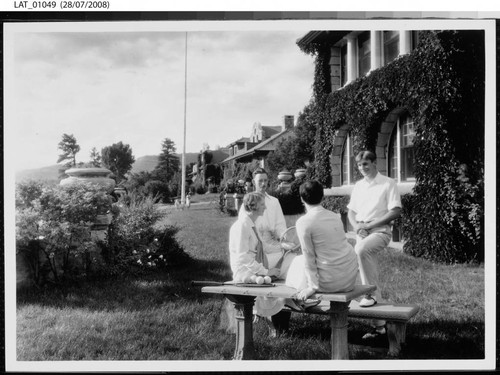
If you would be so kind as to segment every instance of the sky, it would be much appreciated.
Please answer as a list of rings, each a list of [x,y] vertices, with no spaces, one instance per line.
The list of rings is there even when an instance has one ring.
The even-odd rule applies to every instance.
[[[283,115],[295,115],[295,120],[311,98],[313,78],[313,57],[302,52],[295,42],[309,30],[254,30],[248,29],[196,31],[187,31],[187,71],[186,66],[186,32],[147,28],[139,32],[141,21],[128,26],[102,31],[103,26],[76,23],[60,30],[39,24],[34,32],[29,27],[21,32],[12,32],[12,49],[6,48],[6,60],[12,62],[7,71],[11,80],[5,92],[8,100],[5,125],[9,132],[16,170],[36,168],[55,164],[61,151],[57,147],[64,133],[73,135],[81,149],[76,158],[78,162],[87,162],[92,148],[100,149],[121,141],[130,146],[135,157],[160,154],[162,141],[167,137],[173,140],[179,153],[183,151],[184,112],[186,124],[186,152],[198,152],[207,144],[212,149],[226,146],[240,137],[249,137],[255,121],[265,125],[283,125]]]

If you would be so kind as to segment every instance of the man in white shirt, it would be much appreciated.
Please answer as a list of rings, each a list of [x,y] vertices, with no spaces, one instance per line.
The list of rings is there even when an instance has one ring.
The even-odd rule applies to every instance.
[[[363,284],[377,285],[374,295],[367,295],[360,302],[360,307],[367,307],[372,306],[381,300],[381,293],[379,279],[378,254],[389,244],[391,237],[390,222],[399,217],[402,205],[396,182],[392,179],[382,175],[378,172],[376,164],[376,155],[370,151],[362,151],[355,158],[359,170],[364,178],[356,183],[353,189],[348,207],[348,218],[357,236],[355,250],[357,254],[361,280]],[[385,320],[373,320],[374,331],[363,338],[375,337],[385,333]]]
[[[266,208],[262,216],[258,217],[255,223],[260,239],[263,243],[263,247],[269,263],[269,268],[274,268],[282,255],[280,239],[287,229],[286,223],[282,209],[278,199],[266,193],[269,181],[267,172],[262,168],[257,168],[253,173],[253,183],[255,191],[265,195],[265,204]],[[284,277],[283,273],[286,272],[287,267],[291,261],[290,257],[286,257],[281,268],[283,271],[279,278]],[[239,218],[246,214],[242,206],[239,211]]]

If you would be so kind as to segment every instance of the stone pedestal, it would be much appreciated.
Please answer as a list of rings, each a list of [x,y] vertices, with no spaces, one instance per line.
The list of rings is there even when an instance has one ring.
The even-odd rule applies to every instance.
[[[116,184],[115,180],[109,177],[112,173],[109,169],[103,168],[71,168],[65,171],[65,172],[69,177],[60,181],[60,185],[64,186],[87,182],[93,183],[103,187],[108,194],[112,193]],[[91,238],[99,240],[104,240],[106,235],[107,230],[112,218],[112,214],[102,214],[97,216],[96,220],[91,228]]]

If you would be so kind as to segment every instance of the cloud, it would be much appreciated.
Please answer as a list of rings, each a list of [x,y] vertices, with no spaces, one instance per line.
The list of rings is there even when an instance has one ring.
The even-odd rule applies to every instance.
[[[135,156],[158,154],[161,150],[161,141],[167,137],[175,141],[178,151],[182,150],[184,115],[184,73],[185,33],[181,32],[64,32],[16,33],[14,47],[13,85],[9,89],[8,126],[13,128],[14,142],[26,144],[30,151],[37,152],[36,157],[15,147],[19,169],[35,162],[50,166],[57,158],[57,145],[63,133],[74,134],[81,147],[80,160],[85,162],[92,147],[101,148],[120,141],[130,144]],[[238,138],[249,135],[253,123],[258,121],[265,125],[280,125],[284,114],[297,115],[309,101],[313,76],[312,57],[303,54],[295,44],[298,32],[234,31],[201,31],[188,33],[187,128],[187,152],[198,152],[204,144],[225,146]]]

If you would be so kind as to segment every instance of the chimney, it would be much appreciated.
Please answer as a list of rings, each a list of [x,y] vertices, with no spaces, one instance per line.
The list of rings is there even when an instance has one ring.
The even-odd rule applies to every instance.
[[[282,118],[284,119],[284,127],[286,130],[290,129],[294,127],[294,116],[292,115],[286,115]]]

